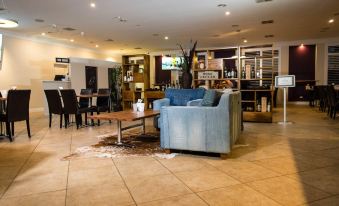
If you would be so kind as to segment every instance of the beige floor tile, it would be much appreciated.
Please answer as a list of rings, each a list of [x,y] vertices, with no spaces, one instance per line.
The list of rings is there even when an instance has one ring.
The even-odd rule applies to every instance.
[[[138,157],[128,160],[125,158],[117,160],[115,158],[115,164],[123,178],[127,178],[131,176],[150,176],[159,175],[170,174],[170,172],[161,164],[156,160],[152,158],[148,157]]]
[[[254,161],[252,162],[266,168],[274,171],[280,174],[290,174],[308,170],[314,169],[317,167],[313,165],[303,161],[301,161],[292,156],[285,156],[283,157],[271,158]]]
[[[76,171],[71,170],[69,171],[68,182],[68,187],[92,186],[101,185],[99,184],[109,183],[115,185],[123,185],[123,182],[115,167],[113,166],[106,166],[104,167],[100,167],[91,169],[81,170],[74,170]]]
[[[13,180],[17,174],[18,174],[21,167],[19,166],[8,166],[6,167],[0,166],[0,180]]]
[[[137,204],[165,198],[177,196],[192,193],[185,185],[172,175],[158,175],[160,176],[137,177],[131,177],[125,180],[128,187],[133,197]]]
[[[198,170],[190,171],[175,173],[175,175],[187,185],[192,191],[196,192],[208,190],[238,184],[240,184],[240,182],[220,171],[216,169],[212,169],[211,168],[207,169],[202,169]]]
[[[134,202],[126,187],[123,185],[115,185],[108,183],[97,185],[95,187],[91,186],[83,186],[79,187],[69,188],[67,192],[67,196],[66,205],[69,206],[83,206],[98,205],[102,206],[107,205],[133,205]]]
[[[197,194],[206,201],[209,205],[214,206],[245,206],[249,205],[254,206],[278,206],[279,204],[270,199],[256,191],[244,185],[236,185],[217,189],[201,192]]]
[[[339,196],[334,196],[332,197],[331,197],[320,200],[310,203],[303,205],[306,206],[338,206],[339,204]]]
[[[249,186],[258,191],[264,194],[274,200],[283,205],[297,205],[316,200],[329,196],[329,194],[315,188],[286,177],[276,177],[272,178],[248,183]]]
[[[35,174],[37,175],[23,176],[18,176],[11,185],[7,191],[4,196],[7,197],[12,197],[17,196],[34,194],[38,193],[54,191],[66,189],[67,175],[67,173],[60,174],[58,173],[50,173],[52,174],[43,175]]]
[[[0,206],[12,206],[16,205],[25,206],[47,206],[45,205],[52,206],[61,206],[65,205],[65,202],[66,190],[61,190],[63,191],[59,191],[43,193],[19,197],[8,198],[4,198],[0,200]]]
[[[150,202],[139,204],[141,206],[206,206],[207,204],[196,195],[194,194],[188,194],[190,195],[185,195],[181,196],[168,198],[160,200]]]
[[[298,181],[300,181],[308,184],[327,192],[333,194],[339,194],[339,166],[334,166],[332,167],[328,167],[310,171],[308,171],[296,174],[291,175],[287,176],[290,177]]]
[[[79,159],[71,160],[70,163],[70,170],[74,171],[79,170],[91,169],[95,168],[111,166],[114,166],[112,159],[108,158],[85,158],[83,159]]]
[[[9,185],[12,183],[12,180],[0,180],[0,197],[4,194]]]
[[[263,179],[272,177],[279,176],[279,174],[263,167],[255,164],[251,162],[239,160],[228,160],[223,163],[223,164],[216,167],[220,169],[230,176],[242,182],[248,182]]]
[[[159,158],[158,160],[167,168],[173,172],[180,172],[193,170],[197,170],[203,168],[209,167],[211,166],[205,163],[200,157],[190,156],[189,155],[185,156],[179,155],[174,158],[170,159],[163,159]]]

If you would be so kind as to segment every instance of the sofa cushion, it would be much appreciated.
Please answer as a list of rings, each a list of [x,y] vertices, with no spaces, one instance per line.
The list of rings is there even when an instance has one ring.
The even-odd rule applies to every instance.
[[[205,89],[201,88],[197,89],[167,89],[165,92],[165,97],[169,99],[170,99],[170,105],[173,106],[186,106],[188,101],[194,100],[197,99],[202,99],[204,95],[205,91]]]
[[[206,91],[202,101],[201,106],[217,106],[221,97],[222,93],[212,89]]]

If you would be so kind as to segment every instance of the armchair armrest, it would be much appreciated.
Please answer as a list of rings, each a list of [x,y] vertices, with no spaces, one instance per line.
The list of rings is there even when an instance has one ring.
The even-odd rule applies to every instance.
[[[201,106],[202,100],[204,99],[195,99],[197,100],[192,100],[187,102],[187,106]]]
[[[170,104],[170,99],[166,98],[162,98],[164,99],[160,99],[153,101],[153,110],[160,110],[162,106],[169,106]]]

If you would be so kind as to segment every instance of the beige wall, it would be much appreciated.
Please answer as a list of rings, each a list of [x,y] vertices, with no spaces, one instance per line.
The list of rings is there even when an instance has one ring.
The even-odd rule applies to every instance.
[[[31,109],[43,108],[44,95],[41,80],[52,80],[54,76],[53,69],[53,65],[55,62],[55,57],[76,57],[105,60],[108,57],[102,53],[98,53],[88,49],[76,48],[54,43],[40,42],[35,40],[12,36],[4,35],[3,43],[4,45],[4,49],[2,69],[0,71],[0,89],[8,89],[14,85],[18,87],[18,89],[23,88],[27,88],[32,90],[30,105]],[[110,56],[120,61],[121,56]]]

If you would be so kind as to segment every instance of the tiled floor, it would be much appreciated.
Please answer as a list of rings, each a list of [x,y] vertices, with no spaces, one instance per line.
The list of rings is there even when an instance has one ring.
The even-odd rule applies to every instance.
[[[194,205],[258,205],[262,206],[287,205],[339,205],[339,118],[335,120],[328,119],[325,114],[314,108],[299,106],[290,106],[288,119],[296,123],[284,126],[277,124],[245,123],[245,129],[239,142],[227,160],[207,156],[179,155],[172,159],[163,159],[155,157],[93,158],[77,158],[69,160],[61,160],[77,148],[98,142],[97,135],[115,132],[115,122],[97,127],[90,127],[77,130],[73,127],[66,129],[58,129],[58,117],[51,130],[47,126],[49,121],[41,114],[31,114],[32,140],[28,139],[23,123],[16,124],[16,134],[14,143],[9,143],[7,139],[0,141],[0,205],[108,205]],[[280,121],[282,111],[278,110],[275,114],[274,121]],[[147,121],[149,130],[153,121]]]

